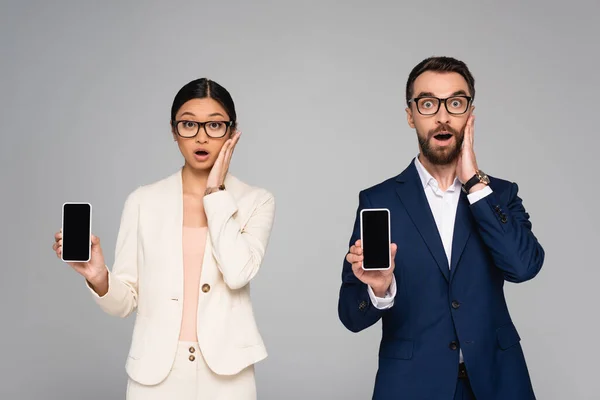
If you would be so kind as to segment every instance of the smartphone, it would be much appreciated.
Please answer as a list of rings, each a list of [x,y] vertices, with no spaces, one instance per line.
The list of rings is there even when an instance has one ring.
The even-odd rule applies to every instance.
[[[88,262],[91,257],[91,234],[92,212],[92,207],[90,203],[80,202],[64,202],[62,209],[62,230],[63,240],[61,257],[64,262]]]
[[[376,208],[374,209],[365,209],[361,210],[360,217],[361,242],[363,251],[363,261],[362,268],[365,270],[386,270],[390,268],[392,263],[390,247],[391,243],[390,213],[388,209],[382,208]]]

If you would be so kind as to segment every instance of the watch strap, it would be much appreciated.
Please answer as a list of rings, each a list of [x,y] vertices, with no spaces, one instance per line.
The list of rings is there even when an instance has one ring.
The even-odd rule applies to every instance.
[[[483,171],[479,170],[477,170],[474,176],[467,181],[462,187],[463,191],[467,194],[469,194],[470,190],[476,185],[479,183],[483,183],[487,185],[491,182],[490,181],[488,177]]]
[[[217,191],[221,191],[226,189],[224,184],[222,184],[217,187],[210,187],[206,188],[205,192],[205,196],[213,193]]]
[[[472,187],[481,182],[481,181],[478,174],[476,173],[473,177],[468,180],[463,186],[463,191],[468,194]]]

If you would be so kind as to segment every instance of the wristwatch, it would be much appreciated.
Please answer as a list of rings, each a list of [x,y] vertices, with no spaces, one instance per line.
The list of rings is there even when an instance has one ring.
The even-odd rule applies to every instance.
[[[490,183],[489,177],[482,171],[481,170],[477,170],[474,176],[470,179],[464,184],[463,184],[462,188],[465,193],[468,194],[472,187],[479,183],[483,183],[487,185]]]
[[[217,191],[224,190],[225,190],[225,185],[223,184],[219,185],[221,186],[215,187],[210,187],[205,190],[205,196],[213,193]]]

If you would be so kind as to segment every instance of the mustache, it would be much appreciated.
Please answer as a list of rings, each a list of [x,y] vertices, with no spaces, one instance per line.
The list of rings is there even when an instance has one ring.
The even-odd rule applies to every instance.
[[[440,124],[436,129],[429,131],[429,137],[432,137],[442,132],[448,132],[455,136],[461,135],[459,134],[462,133],[458,131],[450,126],[446,124]],[[464,129],[460,131],[462,131],[465,129],[463,128]]]

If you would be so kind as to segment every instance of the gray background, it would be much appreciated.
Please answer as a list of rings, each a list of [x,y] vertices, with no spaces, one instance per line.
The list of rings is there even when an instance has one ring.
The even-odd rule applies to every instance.
[[[411,67],[429,55],[451,55],[466,61],[477,79],[475,148],[480,167],[490,174],[517,182],[536,234],[547,251],[546,264],[537,279],[521,285],[506,284],[509,306],[520,335],[539,399],[598,399],[598,263],[594,254],[598,244],[597,176],[598,134],[598,3],[574,1],[556,3],[462,2],[287,2],[241,3],[209,2],[131,2],[3,1],[0,11],[1,253],[0,399],[92,399],[123,398],[126,382],[124,366],[134,320],[111,318],[94,305],[80,276],[52,255],[53,234],[59,227],[63,201],[90,201],[94,206],[94,231],[102,240],[108,263],[112,265],[120,215],[126,195],[137,186],[158,180],[177,170],[183,161],[168,131],[169,110],[176,91],[188,81],[204,75],[223,84],[233,94],[243,135],[232,162],[231,172],[250,183],[270,189],[276,196],[278,212],[263,270],[251,284],[256,314],[270,357],[256,367],[259,399],[370,399],[376,368],[380,324],[356,335],[344,329],[336,314],[342,263],[352,229],[359,190],[401,172],[417,152],[416,134],[405,124],[404,85]]]

